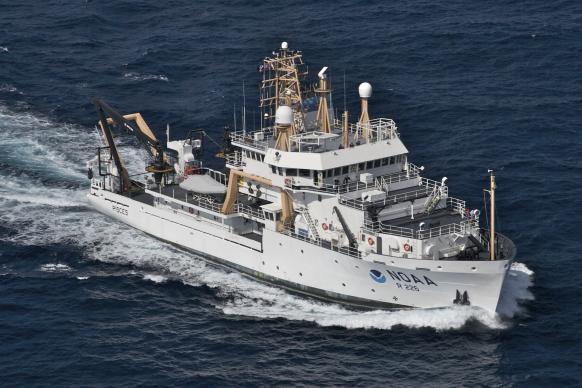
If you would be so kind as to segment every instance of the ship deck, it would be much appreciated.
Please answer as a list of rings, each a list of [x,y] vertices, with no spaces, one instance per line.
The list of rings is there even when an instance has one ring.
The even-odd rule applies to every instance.
[[[420,230],[420,224],[424,222],[423,230],[427,230],[433,228],[455,223],[459,223],[463,219],[459,213],[450,208],[434,210],[431,214],[416,214],[413,220],[408,216],[397,218],[382,222],[384,225],[388,225],[412,229],[415,233]]]

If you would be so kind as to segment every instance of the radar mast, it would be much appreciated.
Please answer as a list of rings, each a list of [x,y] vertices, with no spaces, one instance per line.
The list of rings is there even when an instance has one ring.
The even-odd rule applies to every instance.
[[[262,124],[266,127],[273,126],[276,112],[278,107],[282,105],[290,106],[294,111],[293,125],[296,132],[303,132],[305,129],[305,123],[303,111],[303,102],[301,90],[301,84],[306,78],[308,73],[305,66],[301,52],[288,49],[288,42],[282,42],[279,52],[273,52],[273,56],[265,58],[259,69],[263,74],[263,78],[260,89],[260,106],[262,113],[262,120],[267,121]]]

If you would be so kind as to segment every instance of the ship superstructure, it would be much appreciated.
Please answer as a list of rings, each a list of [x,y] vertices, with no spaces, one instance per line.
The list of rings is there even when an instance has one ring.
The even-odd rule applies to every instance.
[[[506,273],[515,254],[515,246],[504,236],[481,228],[479,210],[468,210],[465,201],[449,195],[446,178],[436,181],[422,177],[423,169],[408,161],[408,151],[401,140],[395,122],[387,118],[370,118],[368,104],[373,87],[367,82],[360,84],[361,109],[356,122],[350,122],[347,110],[335,117],[326,66],[319,72],[317,85],[306,84],[307,73],[301,52],[290,50],[284,42],[279,50],[264,60],[259,69],[263,76],[260,87],[261,128],[231,132],[225,157],[227,173],[207,168],[200,159],[200,149],[207,136],[203,131],[193,131],[187,139],[168,141],[165,151],[140,114],[122,116],[102,101],[96,102],[100,114],[99,129],[106,144],[90,164],[91,190],[89,198],[99,210],[161,239],[166,240],[249,275],[300,293],[353,305],[369,307],[442,307],[454,304],[469,304],[495,311]],[[131,179],[113,141],[115,128],[122,128],[137,135],[151,155],[146,182]],[[493,172],[489,192],[493,198],[495,189]]]

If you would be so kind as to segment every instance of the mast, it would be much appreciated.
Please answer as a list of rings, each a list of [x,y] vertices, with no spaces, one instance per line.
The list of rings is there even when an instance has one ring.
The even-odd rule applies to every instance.
[[[365,142],[368,142],[370,134],[369,131],[369,125],[368,100],[372,94],[372,86],[367,82],[365,82],[360,84],[358,89],[361,100],[361,113],[359,121],[359,125],[362,131],[362,136]]]
[[[303,109],[302,89],[301,85],[307,76],[301,52],[289,49],[287,42],[282,42],[281,49],[277,52],[273,52],[273,56],[265,58],[259,68],[259,71],[263,73],[263,79],[260,88],[260,107],[266,123],[264,124],[267,128],[273,125],[277,108],[281,105],[286,105],[291,107],[294,112],[294,121],[293,125],[298,132],[302,132],[305,128]]]
[[[490,203],[491,211],[490,209],[491,214],[490,229],[490,260],[495,260],[495,187],[496,189],[494,171],[490,169],[488,171],[490,174]]]
[[[330,90],[328,86],[327,77],[325,73],[328,67],[323,67],[321,71],[318,74],[319,80],[319,87],[316,91],[320,98],[318,111],[317,114],[317,120],[319,124],[320,131],[324,133],[330,133],[331,131],[329,119],[329,114],[327,102],[328,96],[330,94]]]
[[[342,146],[344,149],[349,147],[349,142],[348,121],[348,112],[349,111],[345,110],[342,114]]]
[[[243,104],[242,117],[243,135],[246,135],[246,99],[245,86],[245,82],[243,79]]]

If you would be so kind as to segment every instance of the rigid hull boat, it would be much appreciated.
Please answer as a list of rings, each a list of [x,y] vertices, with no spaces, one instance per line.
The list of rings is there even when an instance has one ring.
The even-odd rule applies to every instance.
[[[203,130],[193,131],[185,139],[170,141],[169,127],[165,148],[139,113],[122,115],[101,100],[95,100],[99,116],[98,130],[104,142],[88,165],[91,186],[88,198],[97,210],[140,230],[260,280],[300,293],[349,305],[374,308],[414,307],[419,308],[438,308],[456,304],[477,306],[490,311],[496,310],[502,286],[516,250],[510,239],[494,231],[495,177],[490,170],[490,227],[481,228],[479,210],[469,210],[463,200],[450,196],[445,177],[437,182],[420,175],[425,169],[411,163],[394,120],[369,117],[368,102],[373,93],[369,83],[360,84],[361,111],[357,121],[349,123],[347,110],[335,117],[326,67],[321,70],[315,84],[309,86],[301,52],[289,49],[285,41],[279,50],[263,60],[259,68],[262,78],[260,89],[261,128],[228,131],[224,147],[225,172],[206,167],[200,156],[203,143],[209,137]],[[134,134],[150,155],[144,181],[131,178],[113,139],[119,129]]]

